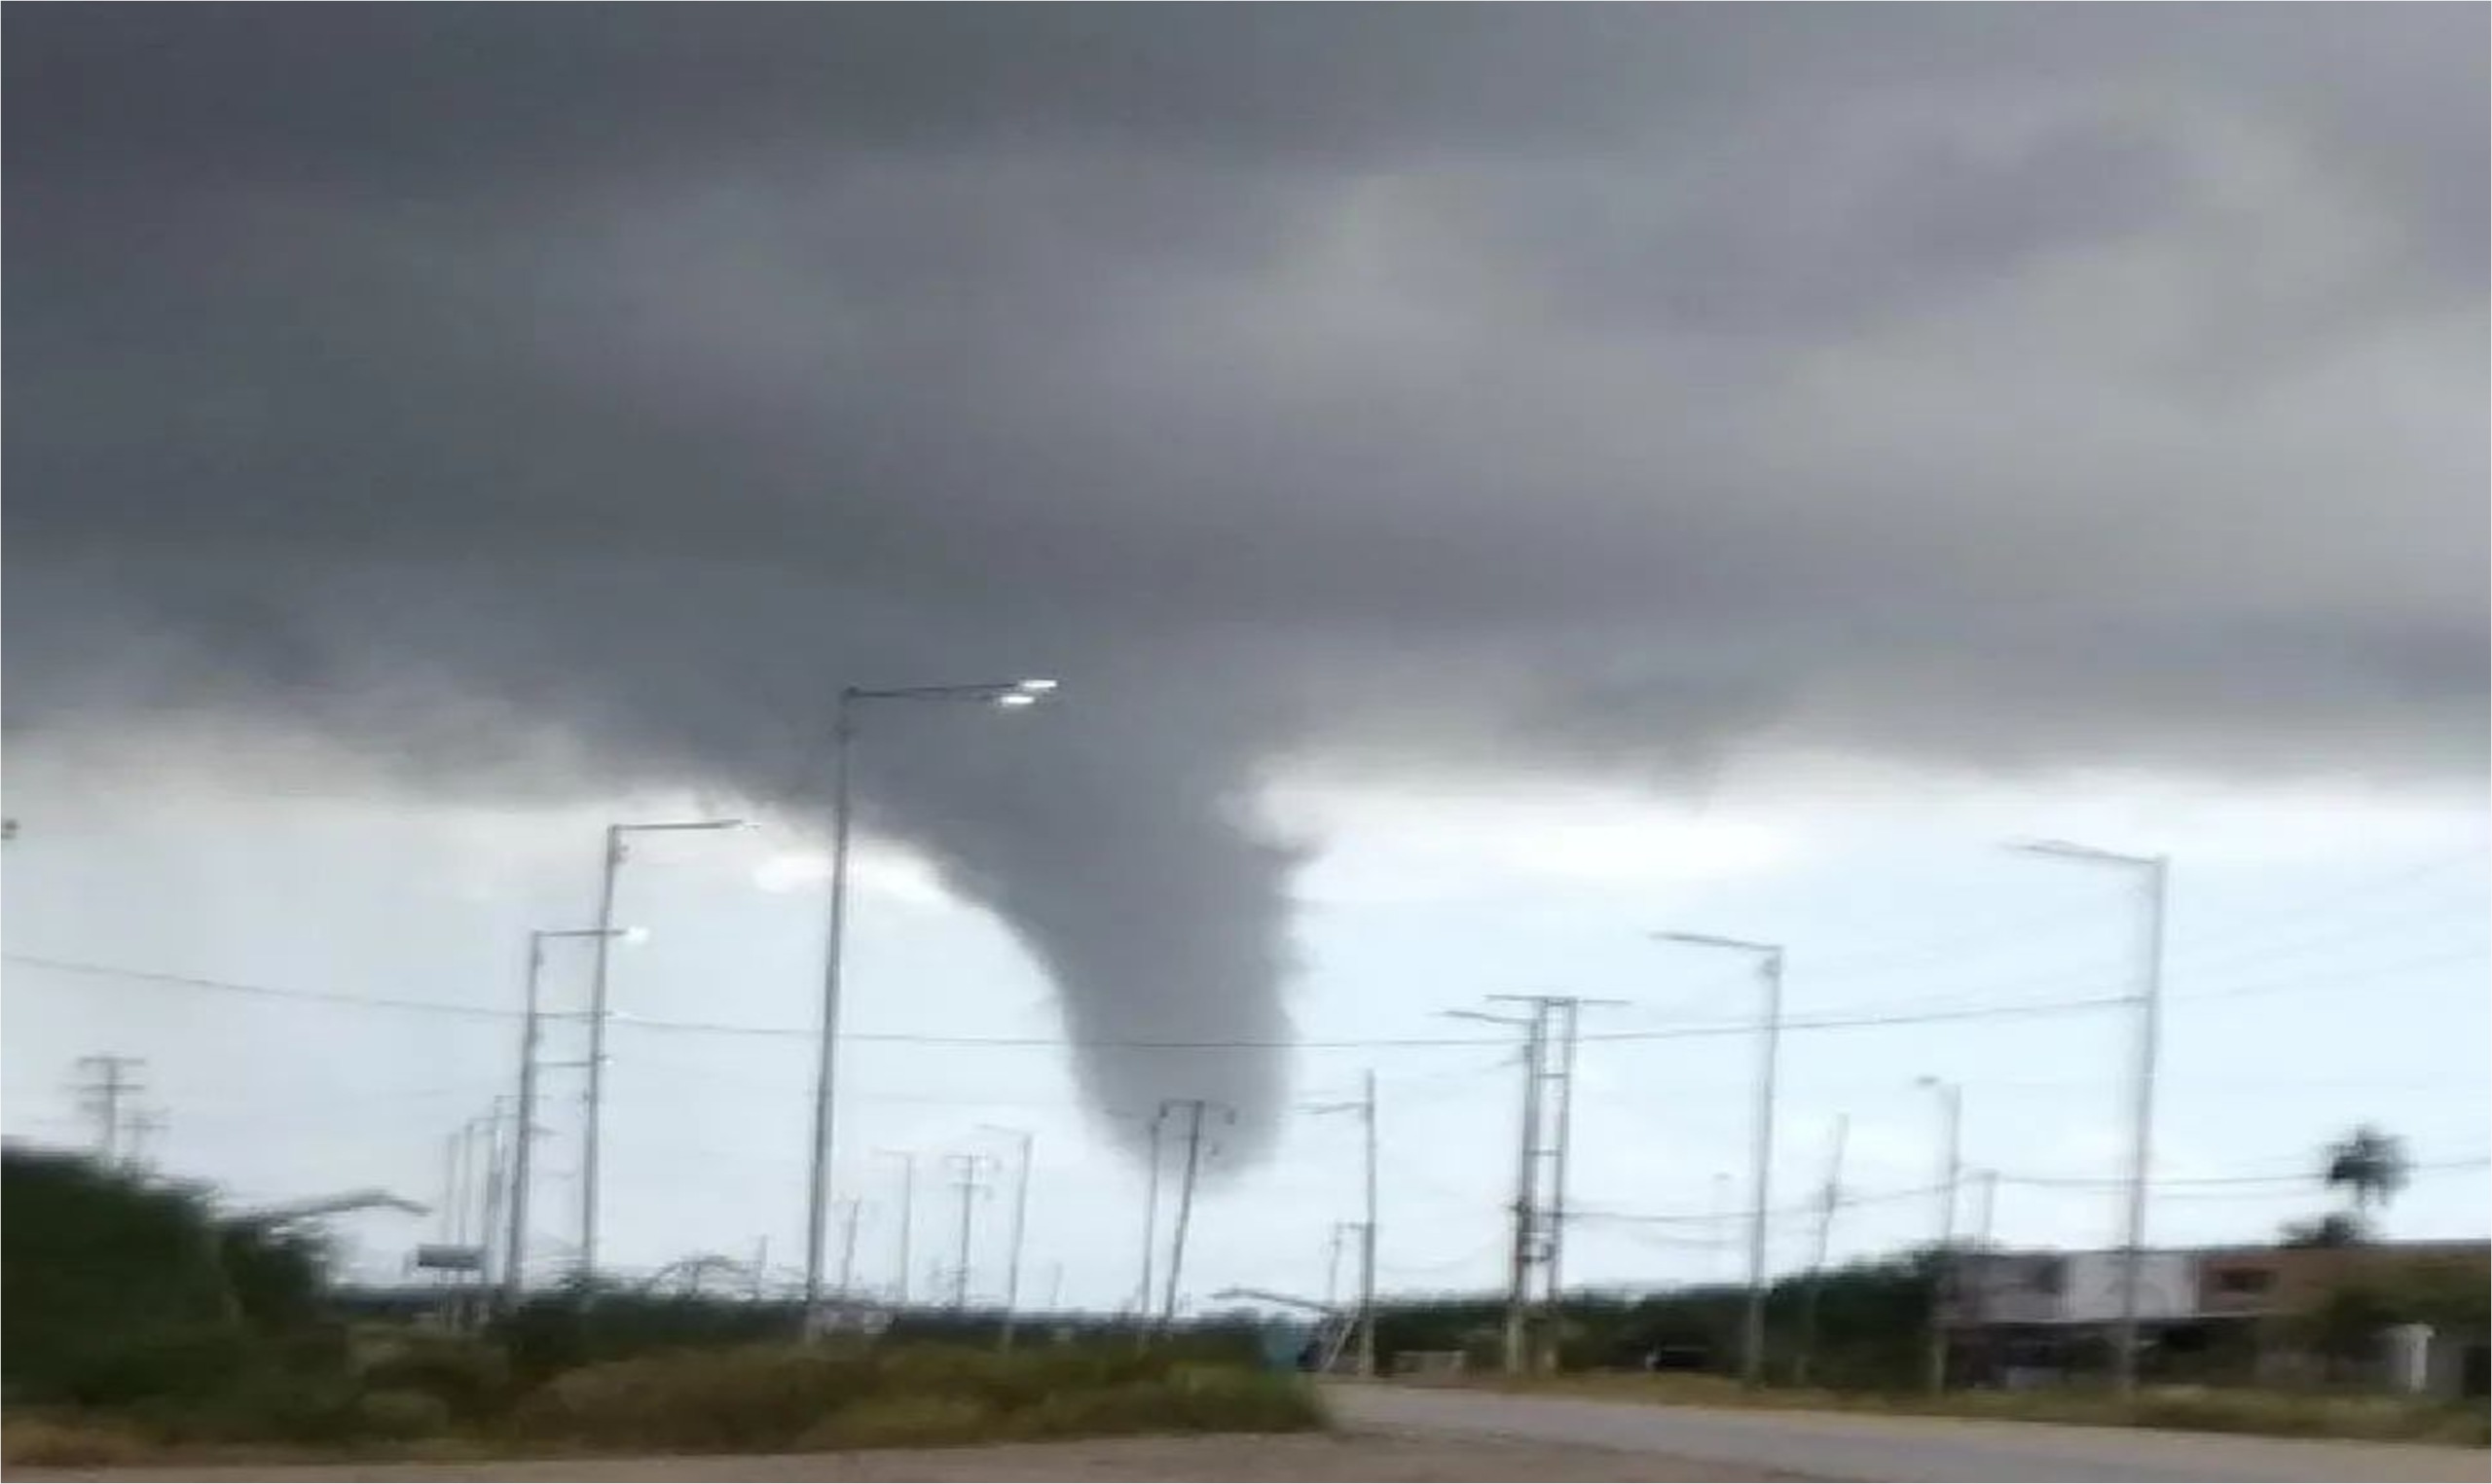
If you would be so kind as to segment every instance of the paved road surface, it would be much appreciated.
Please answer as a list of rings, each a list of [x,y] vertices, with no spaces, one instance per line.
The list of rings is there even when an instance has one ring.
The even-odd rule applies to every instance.
[[[2195,1484],[2199,1481],[2486,1481],[2488,1456],[2481,1450],[2301,1441],[2215,1434],[1818,1413],[1725,1410],[1504,1394],[1478,1391],[1345,1385],[1329,1391],[1336,1415],[1347,1426],[1427,1434],[1537,1440],[1614,1447],[1745,1471],[1775,1471],[1827,1479],[1966,1481],[2018,1484],[2034,1481],[2103,1481],[2107,1484]]]

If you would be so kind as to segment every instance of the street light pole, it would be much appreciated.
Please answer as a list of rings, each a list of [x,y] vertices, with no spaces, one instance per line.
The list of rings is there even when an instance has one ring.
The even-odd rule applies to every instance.
[[[1759,959],[1764,1002],[1759,1024],[1760,1048],[1753,1141],[1753,1193],[1748,1245],[1748,1285],[1742,1329],[1741,1380],[1751,1388],[1762,1383],[1764,1373],[1767,1220],[1771,1187],[1778,1049],[1781,1025],[1784,951],[1780,946],[1703,934],[1664,932],[1653,935],[1660,940],[1745,953]]]
[[[583,1302],[593,1298],[597,1259],[606,1025],[608,1021],[608,945],[615,935],[612,920],[620,865],[626,857],[625,836],[631,833],[703,831],[744,828],[744,820],[725,818],[705,820],[608,824],[605,831],[588,1025],[588,1053],[586,1107],[580,1186],[580,1229],[579,1257]]]
[[[2015,847],[2026,852],[2126,869],[2141,873],[2143,890],[2139,950],[2139,986],[2133,997],[2139,1011],[2132,1096],[2132,1157],[2125,1225],[2125,1245],[2115,1360],[2115,1382],[2121,1396],[2133,1396],[2138,1384],[2140,1285],[2151,1163],[2154,1104],[2159,1050],[2165,923],[2169,886],[2169,857],[2127,855],[2065,842],[2028,842]]]
[[[831,1161],[834,1145],[834,1078],[841,997],[852,820],[852,762],[860,707],[869,702],[980,702],[1009,707],[1025,707],[1043,701],[1059,687],[1053,679],[1034,678],[1008,682],[879,688],[845,687],[839,692],[834,727],[832,853],[812,1117],[813,1136],[808,1182],[804,1295],[805,1313],[810,1317],[820,1304],[823,1285]]]

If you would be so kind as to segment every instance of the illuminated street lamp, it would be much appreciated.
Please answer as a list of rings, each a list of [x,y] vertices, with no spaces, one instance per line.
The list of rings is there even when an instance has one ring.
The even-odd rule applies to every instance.
[[[1052,678],[1025,678],[1011,681],[877,688],[846,687],[839,694],[834,736],[834,785],[829,900],[813,1110],[813,1141],[809,1174],[804,1291],[805,1314],[813,1316],[822,1299],[834,1124],[833,1081],[841,992],[848,872],[852,826],[851,775],[859,713],[869,703],[975,703],[1007,708],[1028,708],[1050,697],[1060,685]]]

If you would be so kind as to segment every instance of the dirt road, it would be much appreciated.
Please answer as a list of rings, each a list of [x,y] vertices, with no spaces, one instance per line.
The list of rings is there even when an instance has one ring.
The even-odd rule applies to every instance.
[[[1741,1481],[1788,1479],[1794,1476],[1678,1462],[1651,1455],[1556,1443],[1352,1433],[1118,1439],[1088,1442],[812,1455],[550,1460],[469,1464],[300,1466],[89,1470],[10,1468],[8,1479],[144,1481],[513,1481],[517,1484],[549,1484],[553,1481],[921,1481],[925,1484],[974,1484],[978,1481]]]

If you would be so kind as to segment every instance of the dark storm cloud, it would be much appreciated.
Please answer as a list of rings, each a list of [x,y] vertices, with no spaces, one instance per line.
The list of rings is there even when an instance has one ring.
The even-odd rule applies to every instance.
[[[207,710],[322,729],[425,779],[478,788],[676,780],[800,792],[838,683],[1060,670],[1069,704],[997,728],[896,716],[864,778],[871,811],[1008,921],[1055,976],[1084,1035],[1278,1037],[1288,851],[1252,814],[1264,771],[1308,751],[1669,779],[1762,740],[1958,764],[2409,774],[2479,767],[2484,688],[2484,12],[2461,7],[887,8],[227,7],[16,7],[7,14],[9,725],[30,744]],[[1101,1057],[1083,1070],[1105,1104],[1205,1093],[1270,1113],[1272,1058]]]

